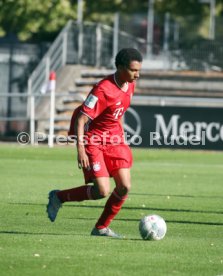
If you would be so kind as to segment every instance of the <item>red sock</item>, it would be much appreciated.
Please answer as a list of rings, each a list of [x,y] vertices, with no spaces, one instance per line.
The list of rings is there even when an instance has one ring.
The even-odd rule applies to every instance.
[[[123,196],[118,195],[118,194],[115,188],[113,192],[110,196],[105,205],[104,210],[101,215],[98,221],[95,226],[99,229],[103,228],[108,227],[111,222],[118,213],[127,198],[127,195]]]
[[[81,201],[93,199],[91,193],[91,188],[94,187],[89,185],[85,185],[83,186],[82,186],[66,190],[64,190],[57,192],[57,195],[60,200],[62,203],[72,201]]]

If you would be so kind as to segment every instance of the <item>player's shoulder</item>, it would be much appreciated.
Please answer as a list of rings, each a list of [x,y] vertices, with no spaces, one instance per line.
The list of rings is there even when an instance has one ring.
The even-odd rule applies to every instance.
[[[107,76],[94,85],[93,90],[95,93],[96,91],[102,93],[106,96],[106,95],[109,96],[109,95],[113,90],[114,86],[113,75],[108,75],[110,76]]]
[[[106,90],[106,88],[111,86],[114,85],[113,75],[109,75],[107,76],[101,80],[97,83],[96,83],[95,87],[105,88]]]

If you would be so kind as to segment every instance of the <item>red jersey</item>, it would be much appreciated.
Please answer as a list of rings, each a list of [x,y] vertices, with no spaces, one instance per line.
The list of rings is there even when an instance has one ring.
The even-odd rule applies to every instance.
[[[121,88],[117,85],[115,78],[115,74],[109,76],[102,80],[94,86],[81,108],[81,112],[88,116],[91,120],[85,132],[85,133],[89,140],[92,136],[96,137],[96,140],[102,142],[111,143],[118,140],[122,143],[124,142],[124,134],[121,122],[121,119],[126,111],[130,104],[133,93],[134,93],[135,83],[127,83]],[[119,137],[120,139],[114,139]]]
[[[102,80],[97,84],[93,88],[89,94],[87,98],[83,104],[74,110],[71,120],[68,135],[75,135],[74,124],[75,126],[75,121],[80,111],[85,114],[91,119],[84,134],[89,138],[95,135],[97,142],[108,143],[115,142],[112,140],[111,142],[111,137],[117,136],[121,138],[121,143],[124,142],[124,136],[121,120],[122,117],[129,106],[133,93],[134,93],[135,83],[126,83],[122,89],[118,86],[115,80],[114,75],[111,75],[106,78]]]

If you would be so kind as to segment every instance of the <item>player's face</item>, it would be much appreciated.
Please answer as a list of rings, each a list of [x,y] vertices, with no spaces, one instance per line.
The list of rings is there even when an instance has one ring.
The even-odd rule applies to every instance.
[[[142,66],[142,63],[137,61],[131,61],[131,63],[130,63],[128,68],[124,68],[123,67],[122,76],[123,81],[132,82],[138,79],[139,78],[139,74]]]

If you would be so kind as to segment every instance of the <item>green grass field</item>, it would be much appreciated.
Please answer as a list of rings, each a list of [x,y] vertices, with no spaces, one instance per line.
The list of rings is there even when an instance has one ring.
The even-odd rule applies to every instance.
[[[127,237],[121,240],[99,237],[90,237],[90,232],[102,210],[106,200],[65,204],[61,210],[55,223],[49,222],[45,212],[48,191],[55,188],[62,189],[82,185],[83,179],[81,171],[77,169],[75,150],[70,146],[51,149],[45,146],[39,147],[26,147],[3,144],[0,149],[0,275],[67,275],[94,276],[157,275],[207,275],[212,276],[223,275],[223,154],[218,152],[179,151],[159,150],[133,150],[135,163],[132,172],[132,190],[123,208],[111,225],[112,229]],[[138,222],[144,215],[153,213],[160,215],[166,220],[168,229],[166,236],[162,241],[143,241],[140,237],[138,231]]]

